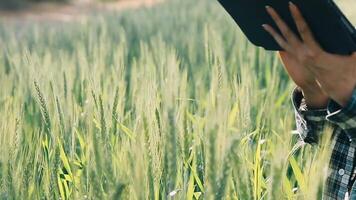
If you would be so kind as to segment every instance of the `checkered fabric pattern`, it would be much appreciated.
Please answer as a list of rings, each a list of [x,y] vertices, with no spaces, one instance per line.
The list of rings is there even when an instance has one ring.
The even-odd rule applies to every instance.
[[[326,109],[316,110],[308,110],[303,97],[301,90],[297,87],[292,94],[292,100],[295,111],[297,130],[302,140],[303,140],[307,143],[316,144],[323,133],[324,128],[328,123],[334,128],[333,135],[331,160],[330,158],[328,177],[325,186],[323,199],[328,200],[342,199],[343,200],[348,199],[349,193],[355,178],[355,167],[356,133],[356,88],[353,93],[352,97],[347,106],[342,107],[332,100],[330,100]]]

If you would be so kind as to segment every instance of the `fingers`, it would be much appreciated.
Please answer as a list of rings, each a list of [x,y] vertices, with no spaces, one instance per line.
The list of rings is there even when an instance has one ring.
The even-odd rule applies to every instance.
[[[319,48],[319,44],[316,42],[310,29],[304,18],[301,13],[297,6],[291,2],[290,1],[289,6],[290,10],[296,24],[298,30],[303,40],[308,46],[316,48]]]
[[[281,18],[277,12],[271,7],[270,6],[266,6],[266,9],[268,13],[272,18],[276,24],[286,40],[292,45],[295,46],[299,44],[300,42],[296,35],[294,34],[288,26]]]
[[[286,51],[290,51],[291,49],[291,47],[280,34],[275,31],[271,26],[267,24],[263,24],[262,26],[274,39],[279,45],[280,47]]]

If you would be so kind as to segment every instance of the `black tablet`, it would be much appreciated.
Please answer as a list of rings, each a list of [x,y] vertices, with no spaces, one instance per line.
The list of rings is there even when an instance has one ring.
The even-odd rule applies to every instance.
[[[292,2],[298,6],[311,29],[316,39],[320,44],[324,50],[330,53],[334,53],[344,55],[348,55],[356,51],[356,31],[354,27],[338,7],[332,0],[293,0]],[[289,10],[289,0],[218,0],[232,17],[250,41],[256,45],[264,48],[267,50],[281,50],[281,48],[267,32],[263,30],[261,24],[270,24],[277,30],[279,30],[266,11],[265,6],[268,5],[274,8],[286,22],[293,31],[298,35],[299,35],[295,24]],[[356,10],[356,1],[355,3],[355,8]]]

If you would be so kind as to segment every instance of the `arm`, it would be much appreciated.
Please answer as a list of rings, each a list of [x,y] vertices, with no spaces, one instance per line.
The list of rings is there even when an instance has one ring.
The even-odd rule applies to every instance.
[[[311,31],[298,8],[292,3],[290,3],[290,10],[293,17],[301,38],[297,37],[280,17],[274,9],[268,6],[266,7],[267,11],[277,25],[280,31],[280,34],[269,25],[265,24],[263,26],[267,32],[269,32],[279,45],[284,49],[287,60],[291,60],[299,65],[299,69],[295,66],[289,67],[285,64],[289,74],[297,74],[297,82],[299,78],[307,76],[309,81],[305,82],[303,78],[300,86],[307,91],[313,91],[314,86],[308,87],[313,84],[313,79],[327,97],[331,99],[328,105],[327,118],[330,122],[338,126],[342,129],[349,135],[350,139],[356,138],[356,93],[355,89],[356,85],[356,52],[348,56],[344,56],[332,54],[325,52],[315,39]],[[304,97],[308,98],[307,96],[312,93],[307,92]],[[302,121],[299,126],[303,128]],[[309,72],[300,74],[301,71]],[[288,68],[293,69],[288,71]],[[306,118],[304,121],[308,121]]]

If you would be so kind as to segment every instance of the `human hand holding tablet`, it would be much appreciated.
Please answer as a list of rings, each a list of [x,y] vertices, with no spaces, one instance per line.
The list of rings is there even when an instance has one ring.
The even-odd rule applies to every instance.
[[[301,12],[316,40],[324,50],[330,53],[334,53],[344,55],[349,55],[356,50],[356,31],[350,22],[332,0],[294,0],[293,2],[300,8]],[[279,30],[273,20],[266,11],[265,6],[273,7],[291,30],[299,38],[301,38],[289,10],[289,0],[218,0],[221,4],[233,18],[250,41],[254,44],[269,50],[282,50],[279,44],[266,32],[261,27],[262,24],[270,24],[277,32]]]
[[[299,67],[294,69],[300,71],[304,69],[315,78],[315,83],[307,85],[303,88],[304,92],[309,90],[309,94],[313,97],[316,92],[320,93],[320,88],[332,99],[339,103],[342,106],[346,106],[354,92],[356,84],[356,52],[353,52],[352,55],[341,55],[329,53],[324,50],[315,39],[311,31],[309,26],[303,17],[300,11],[296,5],[290,2],[289,7],[301,39],[297,37],[274,9],[270,6],[266,6],[267,11],[277,26],[281,33],[280,35],[272,26],[265,24],[263,25],[264,29],[269,33],[283,50],[285,55],[280,55],[284,61],[285,67],[292,79],[296,78],[290,73],[291,66],[285,64],[286,59],[292,60],[298,63]],[[325,98],[322,99],[322,101],[326,104]],[[314,88],[311,91],[310,88]]]
[[[285,68],[295,83],[299,86],[296,80],[300,78],[301,82],[304,86],[303,91],[311,91],[308,93],[315,97],[316,90],[319,93],[324,93],[326,98],[331,98],[342,106],[346,106],[355,89],[356,83],[356,38],[355,29],[347,19],[336,6],[333,2],[326,0],[320,0],[298,1],[306,11],[309,7],[310,14],[303,13],[294,3],[289,2],[282,0],[272,0],[268,1],[258,0],[253,4],[252,0],[247,1],[241,0],[220,0],[234,18],[251,42],[268,50],[274,50],[283,51],[281,55]],[[228,2],[237,7],[240,12],[232,12],[231,7],[227,6]],[[312,76],[311,83],[305,83],[305,75]],[[262,1],[272,3],[276,6],[279,10],[272,6],[263,5]],[[259,14],[253,13],[250,10],[262,10]],[[259,23],[261,23],[266,31],[261,31],[262,27]],[[318,4],[320,9],[311,9],[312,7],[316,8]],[[287,9],[282,5],[287,2]],[[324,96],[321,101],[325,102]],[[293,64],[294,65],[287,64],[288,62]]]

